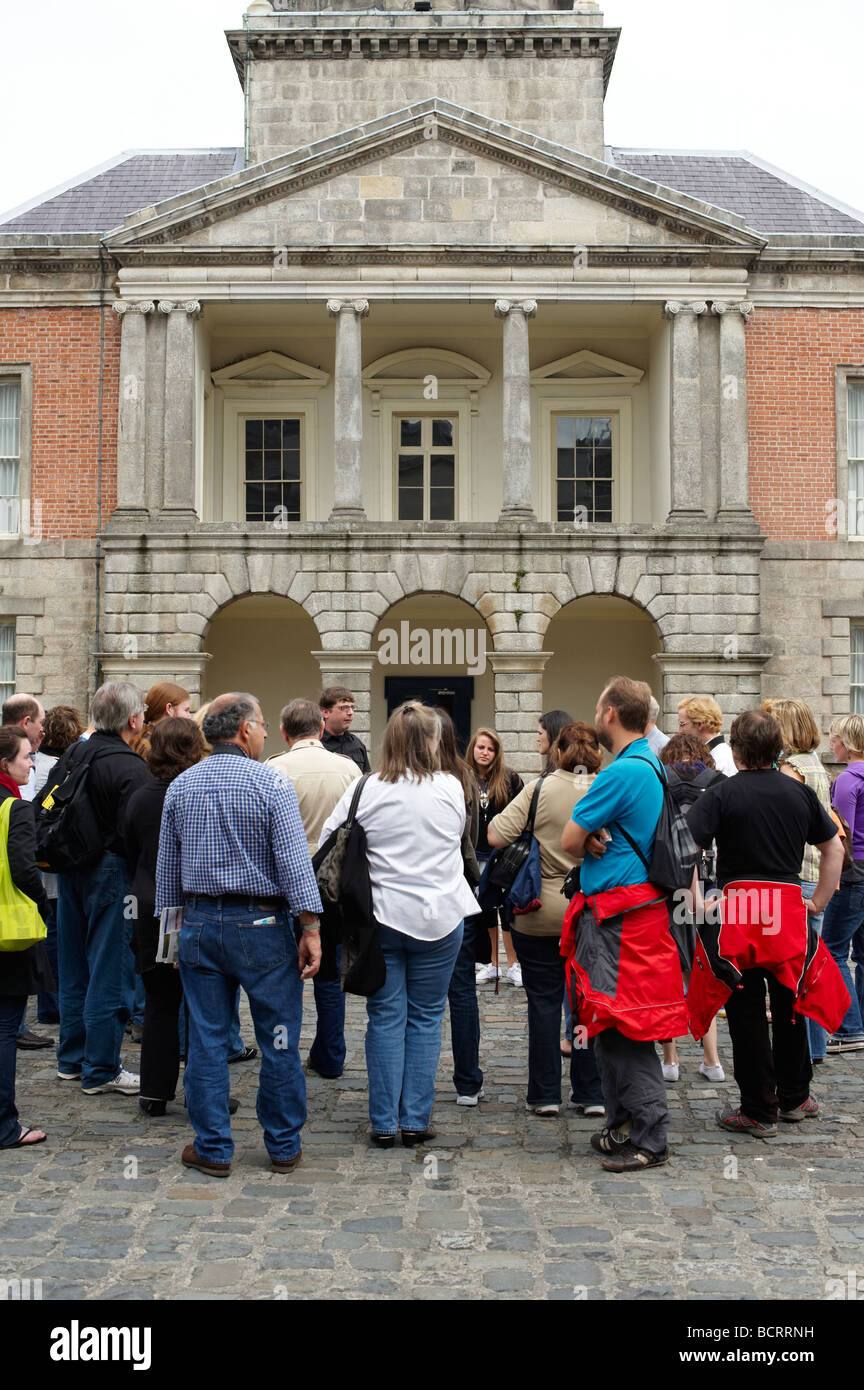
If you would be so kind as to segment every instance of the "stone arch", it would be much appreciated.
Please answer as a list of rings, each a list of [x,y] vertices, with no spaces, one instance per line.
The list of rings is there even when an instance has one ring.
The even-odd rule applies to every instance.
[[[372,672],[371,695],[372,727],[376,743],[387,719],[389,694],[391,705],[412,697],[438,702],[462,715],[470,727],[491,721],[494,711],[494,679],[485,655],[491,647],[487,625],[476,607],[456,594],[423,590],[413,592],[387,607],[376,625],[371,644],[377,658]],[[403,683],[413,683],[416,689],[401,688]],[[389,682],[399,682],[399,694]]]
[[[580,595],[562,606],[549,622],[543,647],[552,654],[543,673],[543,708],[564,708],[576,718],[593,722],[596,701],[606,679],[613,674],[626,675],[649,682],[662,709],[663,703],[663,676],[654,658],[663,646],[656,622],[646,608],[632,600],[612,593]]]
[[[241,595],[217,607],[201,637],[207,659],[202,682],[202,704],[222,691],[234,689],[249,690],[260,698],[264,715],[271,725],[264,756],[282,751],[284,747],[279,730],[279,713],[291,698],[302,697],[316,700],[321,688],[321,671],[313,654],[321,645],[316,623],[300,603],[281,594],[265,591]]]

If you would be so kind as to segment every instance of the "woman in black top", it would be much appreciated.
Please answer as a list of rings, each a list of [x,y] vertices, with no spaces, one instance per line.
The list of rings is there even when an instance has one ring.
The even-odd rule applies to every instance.
[[[465,756],[469,767],[476,776],[479,796],[479,824],[476,852],[481,871],[495,850],[488,844],[487,831],[489,822],[517,796],[523,786],[522,778],[504,765],[501,740],[493,729],[481,728],[474,733]],[[478,983],[498,979],[498,912],[494,910],[482,913],[480,926],[488,928],[491,942],[491,964],[481,970],[477,978]],[[515,985],[522,985],[521,972],[511,940],[508,926],[502,921],[507,962],[507,978]]]
[[[562,730],[573,723],[573,717],[563,710],[557,709],[544,713],[538,721],[537,740],[538,751],[546,760],[544,775],[549,775],[556,770],[557,764],[552,752],[552,748]]]
[[[146,996],[141,1053],[140,1108],[149,1115],[165,1115],[167,1102],[174,1098],[179,1072],[180,1052],[177,1015],[183,998],[179,971],[172,965],[156,963],[160,921],[154,914],[156,868],[162,812],[167,788],[176,777],[200,761],[204,753],[204,739],[193,720],[174,717],[161,720],[152,729],[148,763],[154,781],[137,789],[127,803],[123,827],[125,852],[132,877],[132,893],[137,911],[132,933],[136,972],[142,977]]]
[[[45,1132],[21,1124],[15,1104],[16,1038],[25,1016],[28,996],[54,987],[44,943],[40,942],[24,951],[0,952],[0,1149],[29,1146],[46,1140]],[[48,912],[47,898],[35,860],[35,825],[32,805],[20,799],[20,787],[28,782],[30,773],[30,742],[18,726],[0,726],[0,801],[14,798],[10,810],[7,847],[9,870],[14,886],[34,901],[43,920]]]

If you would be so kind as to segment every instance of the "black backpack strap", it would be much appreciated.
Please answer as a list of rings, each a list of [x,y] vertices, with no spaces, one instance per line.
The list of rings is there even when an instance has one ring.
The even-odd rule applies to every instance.
[[[534,830],[534,825],[536,813],[543,782],[543,776],[541,776],[536,783],[531,800],[525,827],[522,833],[527,833],[533,836]]]
[[[650,864],[646,857],[633,839],[618,821],[611,824],[621,831],[631,848],[637,855],[645,867],[646,871],[650,871]],[[638,755],[632,755],[632,760],[641,761],[653,769],[665,790],[669,790],[669,783],[666,776],[649,760]]]

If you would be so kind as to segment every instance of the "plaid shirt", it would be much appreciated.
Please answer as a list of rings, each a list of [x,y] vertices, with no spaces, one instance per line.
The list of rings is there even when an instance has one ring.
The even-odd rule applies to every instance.
[[[161,825],[156,878],[156,914],[166,907],[182,905],[186,896],[199,894],[213,897],[226,894],[284,898],[291,913],[320,913],[322,908],[294,788],[288,780],[245,756],[235,744],[216,744],[211,756],[174,779],[167,791]]]

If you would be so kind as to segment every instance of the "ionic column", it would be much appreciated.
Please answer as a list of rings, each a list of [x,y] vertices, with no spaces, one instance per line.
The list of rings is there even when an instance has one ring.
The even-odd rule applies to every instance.
[[[159,312],[166,314],[164,448],[164,476],[161,514],[163,518],[188,524],[198,520],[195,508],[195,460],[194,437],[195,395],[195,320],[202,311],[198,300],[177,301],[159,301]]]
[[[699,335],[699,317],[708,310],[705,301],[688,302],[668,301],[664,307],[664,315],[672,320],[671,389],[671,508],[667,522],[703,522],[707,520],[704,504],[701,435],[701,381]]]
[[[745,326],[755,306],[748,301],[732,303],[713,301],[712,312],[720,318],[720,345],[719,350],[720,396],[719,440],[720,448],[720,498],[718,520],[754,522],[749,503],[747,399],[747,376]]]
[[[336,319],[336,338],[334,388],[334,503],[329,520],[365,520],[362,493],[362,361],[360,320],[369,313],[369,302],[364,299],[346,300],[327,300],[327,313]]]
[[[153,301],[134,302],[119,300],[113,303],[113,310],[121,320],[120,370],[117,453],[117,491],[118,505],[112,516],[119,520],[143,522],[147,515],[145,458],[146,454],[146,372],[147,368],[146,315],[154,311]]]
[[[495,302],[494,314],[503,320],[503,504],[499,520],[533,520],[531,437],[529,340],[528,320],[537,313],[537,303],[533,300],[514,302],[502,299]]]

